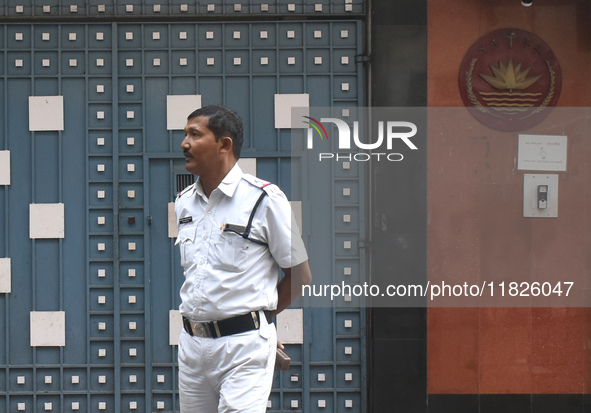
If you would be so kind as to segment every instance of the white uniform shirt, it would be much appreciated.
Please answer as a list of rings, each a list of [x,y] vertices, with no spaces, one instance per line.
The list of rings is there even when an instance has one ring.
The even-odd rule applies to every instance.
[[[284,193],[276,185],[268,185],[261,189],[265,182],[242,172],[237,163],[207,199],[199,181],[184,190],[176,199],[175,207],[179,233],[176,243],[179,247],[185,279],[180,292],[182,303],[180,307],[181,314],[193,321],[214,321],[258,310],[274,310],[278,304],[277,287],[279,268],[290,268],[307,260],[307,254],[288,201]],[[261,245],[232,232],[222,230],[225,224],[233,224],[240,227],[246,227],[253,208],[264,190],[266,194],[255,213],[249,237],[267,244]]]

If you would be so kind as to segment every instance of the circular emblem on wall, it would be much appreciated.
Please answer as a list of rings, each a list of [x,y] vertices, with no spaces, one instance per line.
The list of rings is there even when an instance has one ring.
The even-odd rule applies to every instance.
[[[470,47],[462,62],[460,70],[460,88],[463,101],[475,118],[488,127],[502,131],[520,131],[525,130],[541,122],[548,114],[559,98],[562,80],[560,67],[554,54],[548,45],[536,35],[520,29],[507,28],[493,31],[483,36]]]

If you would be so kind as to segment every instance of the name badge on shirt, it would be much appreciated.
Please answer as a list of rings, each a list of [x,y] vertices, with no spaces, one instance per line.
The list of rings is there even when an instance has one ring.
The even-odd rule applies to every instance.
[[[188,223],[192,222],[192,217],[190,216],[186,217],[184,217],[179,219],[179,225]]]

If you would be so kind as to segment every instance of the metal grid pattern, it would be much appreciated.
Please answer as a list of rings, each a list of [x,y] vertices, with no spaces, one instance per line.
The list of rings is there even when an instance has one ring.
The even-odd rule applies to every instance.
[[[0,17],[18,20],[26,20],[32,17],[49,20],[61,17],[69,20],[84,19],[89,17],[106,19],[116,17],[131,19],[142,17],[189,17],[214,18],[222,16],[242,17],[247,16],[317,16],[322,17],[340,15],[345,16],[360,15],[364,14],[364,2],[357,0],[169,0],[165,1],[153,0],[146,2],[135,0],[118,1],[114,0],[16,0],[12,1],[2,0],[0,4]]]
[[[175,198],[177,175],[185,173],[178,149],[184,133],[166,128],[166,95],[202,95],[203,104],[220,103],[236,108],[246,122],[243,156],[257,158],[258,175],[279,184],[291,198],[309,205],[317,195],[290,182],[293,171],[305,174],[306,164],[291,154],[290,131],[273,128],[273,96],[277,93],[309,93],[311,106],[357,106],[363,101],[362,68],[356,60],[361,42],[361,23],[354,21],[304,21],[247,23],[103,24],[7,24],[0,26],[0,76],[2,131],[0,150],[11,150],[11,186],[0,186],[1,226],[0,251],[12,259],[12,291],[0,296],[0,411],[86,411],[90,412],[177,411],[176,347],[169,344],[169,311],[177,307],[182,274],[174,241],[168,237],[167,204]],[[357,304],[344,301],[332,309],[306,308],[305,344],[288,346],[294,364],[289,371],[276,375],[268,411],[357,411],[365,402],[365,314]],[[304,208],[304,233],[313,257],[336,257],[335,262],[326,262],[336,281],[356,282],[362,277],[363,257],[354,246],[363,236],[362,218],[354,225],[344,225],[340,214],[363,216],[362,170],[336,164],[323,195],[333,208],[335,218],[325,216],[334,243],[316,245],[311,207]],[[22,224],[29,221],[28,205],[34,203],[60,203],[65,205],[65,236],[60,239],[30,239]],[[28,96],[64,96],[63,131],[29,131]],[[30,346],[30,311],[65,312],[65,346]],[[344,186],[354,195],[342,197]]]

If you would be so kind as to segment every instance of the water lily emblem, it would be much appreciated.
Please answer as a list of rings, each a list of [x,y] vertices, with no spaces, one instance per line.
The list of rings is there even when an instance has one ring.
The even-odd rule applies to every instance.
[[[497,67],[491,65],[490,68],[494,76],[480,74],[481,78],[490,85],[496,89],[513,91],[526,89],[535,83],[541,76],[526,77],[530,70],[531,66],[525,69],[521,69],[522,63],[520,62],[515,67],[511,58],[507,64],[506,64],[499,60],[499,66]]]

